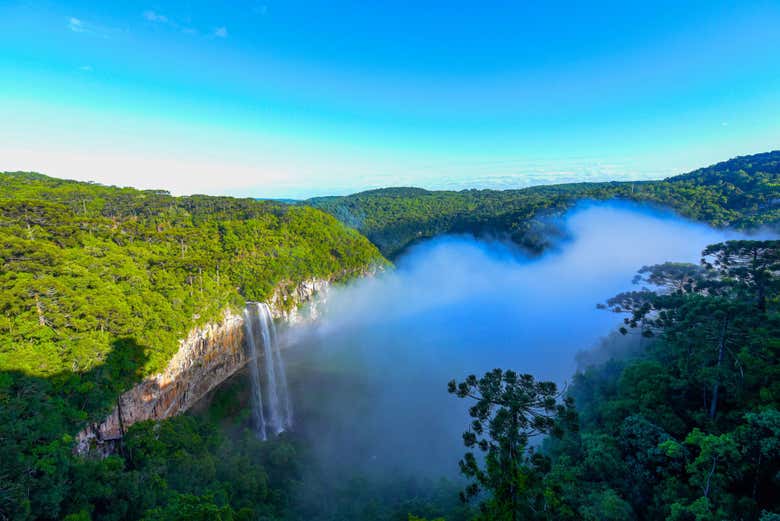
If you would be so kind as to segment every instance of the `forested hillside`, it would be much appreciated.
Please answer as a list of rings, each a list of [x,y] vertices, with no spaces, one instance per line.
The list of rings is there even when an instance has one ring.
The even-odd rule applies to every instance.
[[[72,436],[89,420],[104,416],[118,395],[146,375],[162,370],[178,347],[179,341],[195,326],[218,318],[225,307],[242,308],[246,299],[263,300],[279,285],[295,284],[311,276],[337,280],[359,274],[374,264],[386,262],[368,240],[320,210],[271,202],[208,196],[174,197],[162,191],[144,191],[53,179],[39,174],[18,172],[0,174],[0,441],[0,512],[14,511],[12,518],[25,518],[24,512],[34,512],[36,518],[61,518],[59,503],[68,490],[60,480],[68,479],[68,464]]]
[[[530,376],[502,370],[449,385],[460,398],[477,400],[463,438],[469,452],[485,452],[486,458],[465,456],[460,475],[438,482],[389,476],[381,483],[357,475],[339,479],[317,465],[312,450],[291,432],[264,443],[251,430],[246,386],[236,379],[214,392],[207,410],[129,427],[117,453],[101,460],[73,455],[73,436],[88,420],[100,417],[130,385],[165,365],[184,334],[195,325],[217,318],[221,308],[267,297],[276,286],[310,277],[348,278],[386,260],[366,238],[316,208],[274,202],[203,196],[173,197],[169,194],[57,180],[31,173],[0,173],[0,307],[0,519],[133,520],[403,520],[427,519],[651,520],[700,521],[777,519],[780,460],[780,363],[780,241],[734,241],[707,247],[701,265],[670,263],[640,269],[636,291],[615,296],[601,307],[625,315],[624,333],[643,337],[641,349],[613,350],[608,361],[583,368],[565,393]],[[730,161],[662,182],[561,185],[506,192],[428,192],[416,189],[395,189],[315,201],[320,206],[350,201],[343,221],[367,210],[363,223],[373,223],[376,243],[391,253],[422,236],[449,231],[509,231],[517,242],[539,246],[545,231],[535,215],[568,207],[580,197],[623,197],[668,204],[684,214],[718,225],[749,226],[777,221],[778,152]],[[460,503],[457,494],[460,476],[472,480]],[[531,435],[547,435],[547,441],[529,450]]]
[[[462,437],[469,450],[460,467],[472,481],[463,496],[481,501],[479,520],[667,520],[672,521],[777,520],[780,515],[780,353],[780,241],[731,241],[706,247],[701,265],[669,262],[640,270],[637,290],[615,296],[602,307],[625,315],[624,335],[634,330],[644,339],[640,351],[614,351],[606,362],[586,367],[574,377],[574,385],[564,394],[551,382],[535,382],[532,376],[497,370],[478,379],[475,375],[458,384],[450,382],[450,392],[477,402],[469,411],[474,420]],[[543,451],[529,447],[534,434],[549,434]]]
[[[374,190],[343,197],[326,197],[311,199],[309,203],[330,213],[346,224],[360,230],[388,257],[394,257],[413,241],[446,233],[466,233],[508,235],[517,243],[535,251],[545,247],[547,226],[535,217],[559,213],[582,199],[621,199],[659,204],[673,209],[684,216],[714,225],[747,228],[763,224],[776,224],[780,218],[780,150],[756,155],[740,157],[686,174],[661,181],[639,182],[580,183],[534,187],[520,190],[502,190],[429,191],[417,188],[394,188]]]
[[[325,472],[316,490],[302,476],[319,472],[307,448],[293,437],[262,442],[246,427],[249,417],[236,396],[246,392],[237,379],[217,393],[205,415],[182,415],[160,422],[141,422],[128,429],[122,453],[100,460],[73,457],[70,452],[66,398],[47,396],[49,382],[27,378],[2,382],[1,434],[0,511],[12,519],[125,520],[255,520],[308,519],[322,521],[375,519],[401,521],[430,519],[503,521],[514,520],[626,520],[719,521],[723,519],[771,521],[777,519],[780,463],[779,364],[780,312],[780,241],[733,241],[707,247],[701,266],[671,262],[640,269],[637,290],[617,295],[601,307],[625,315],[624,333],[643,337],[641,350],[611,350],[609,360],[582,369],[568,390],[560,391],[553,382],[536,382],[533,376],[498,370],[449,385],[450,392],[473,403],[463,437],[468,453],[483,453],[485,457],[465,455],[461,469],[470,481],[459,506],[454,482],[392,479],[379,483],[356,476],[339,479]],[[548,437],[542,445],[529,443],[539,433]]]
[[[279,284],[315,277],[342,279],[382,260],[375,248],[356,231],[348,229],[326,214],[312,208],[265,201],[204,196],[174,197],[162,191],[144,191],[59,180],[32,173],[0,173],[0,258],[3,268],[0,278],[2,319],[0,326],[0,367],[43,376],[65,371],[84,372],[102,364],[113,342],[132,340],[142,345],[148,359],[141,372],[147,373],[162,369],[179,342],[191,327],[215,318],[226,305],[242,306],[244,299],[263,300]]]

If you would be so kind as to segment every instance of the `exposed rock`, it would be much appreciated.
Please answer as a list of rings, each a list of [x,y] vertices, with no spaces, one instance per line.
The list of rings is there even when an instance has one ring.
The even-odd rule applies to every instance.
[[[315,320],[319,317],[322,307],[326,302],[331,285],[329,281],[321,279],[312,278],[303,281],[298,284],[283,284],[279,285],[267,302],[271,311],[273,318],[277,320],[282,320],[289,325],[293,325],[311,320]],[[304,302],[309,304],[305,306],[299,305]]]
[[[113,412],[100,424],[92,424],[77,435],[76,452],[83,454],[94,450],[104,455],[113,451],[113,441],[121,438],[128,427],[136,422],[151,419],[163,419],[187,410],[199,398],[230,376],[247,362],[247,356],[243,344],[243,317],[226,310],[222,320],[194,330],[181,344],[179,349],[162,373],[151,376],[120,396]]]
[[[248,352],[244,340],[243,317],[226,309],[221,321],[193,330],[181,344],[179,349],[162,373],[151,376],[121,395],[113,412],[101,423],[92,424],[77,434],[75,451],[80,454],[93,454],[103,456],[112,453],[127,428],[134,423],[151,419],[164,419],[186,411],[201,398],[245,365],[248,360]],[[317,318],[331,285],[327,280],[309,279],[297,284],[284,284],[279,286],[268,302],[273,317],[283,325],[289,326]]]

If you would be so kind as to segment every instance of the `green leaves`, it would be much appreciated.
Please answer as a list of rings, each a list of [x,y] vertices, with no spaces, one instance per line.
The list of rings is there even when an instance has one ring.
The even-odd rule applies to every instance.
[[[181,466],[181,474],[169,475],[143,468],[147,484],[140,484],[137,467],[128,472],[96,466],[81,475],[82,462],[71,456],[72,441],[62,435],[76,433],[88,421],[101,419],[114,404],[117,396],[147,375],[163,370],[191,328],[219,318],[226,307],[243,305],[245,299],[266,300],[276,288],[288,288],[313,277],[341,281],[385,261],[369,241],[322,211],[264,201],[202,196],[175,198],[164,192],[142,191],[60,180],[26,173],[0,174],[0,462],[0,517],[60,519],[67,514],[98,519],[138,519],[142,512],[127,505],[154,506],[167,499],[167,487],[198,488],[196,499],[181,499],[183,507],[223,516],[223,510],[210,511],[203,496],[222,470],[210,451],[216,450],[208,433],[167,433],[185,450],[166,452],[166,456]],[[147,439],[133,447],[138,455],[165,466],[157,457],[166,449]],[[253,494],[267,494],[267,483],[258,476]],[[294,461],[294,454],[279,452],[276,459],[286,462]],[[110,482],[108,494],[98,486],[91,479]],[[111,509],[102,510],[114,491],[117,497]],[[207,444],[205,449],[188,446],[195,438]],[[202,457],[190,457],[188,449]]]
[[[581,461],[571,472],[586,482],[587,494],[564,489],[563,496],[583,518],[592,510],[595,490],[607,485],[630,504],[635,514],[646,519],[662,519],[714,521],[724,519],[758,519],[762,511],[776,511],[779,505],[776,493],[780,468],[780,426],[776,386],[779,364],[780,315],[778,311],[777,269],[772,267],[780,249],[780,241],[733,241],[707,247],[701,269],[672,263],[642,268],[639,280],[654,288],[620,295],[609,302],[613,310],[630,313],[626,326],[653,330],[653,337],[637,355],[591,368],[577,376],[572,391],[582,411],[582,437],[557,446],[556,466]],[[623,470],[608,450],[610,438],[617,446]]]
[[[476,401],[468,410],[473,419],[470,429],[463,433],[464,444],[468,449],[478,448],[482,455],[479,459],[472,451],[467,452],[459,464],[461,473],[473,480],[460,495],[465,502],[485,492],[490,496],[481,506],[486,519],[516,519],[521,515],[530,515],[537,501],[542,501],[543,493],[535,488],[538,481],[536,456],[527,450],[528,442],[531,437],[543,434],[561,434],[561,425],[577,422],[571,400],[562,400],[555,384],[551,382],[538,382],[530,375],[496,369],[479,378],[470,374],[463,382],[449,381],[448,391],[460,398],[466,398]]]
[[[385,261],[366,239],[319,210],[260,201],[201,196],[175,199],[165,193],[133,190],[19,174],[0,174],[2,197],[0,215],[0,310],[0,369],[16,369],[39,377],[69,371],[84,372],[103,363],[114,338],[131,337],[149,349],[144,374],[160,371],[178,347],[178,342],[194,326],[217,318],[224,307],[243,299],[264,300],[277,288],[314,277],[340,280]]]

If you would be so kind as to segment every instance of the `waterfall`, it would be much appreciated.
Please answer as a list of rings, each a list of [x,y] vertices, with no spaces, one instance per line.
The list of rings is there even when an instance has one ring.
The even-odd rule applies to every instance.
[[[269,415],[268,422],[274,434],[278,434],[284,430],[281,414],[275,364],[273,362],[273,349],[270,331],[268,309],[265,304],[255,303],[254,305],[261,332],[262,338],[264,358],[263,363],[266,386],[268,393],[268,409]]]
[[[292,409],[289,396],[284,362],[279,348],[276,330],[269,308],[266,303],[248,303],[244,314],[247,333],[247,341],[250,351],[250,371],[253,400],[252,407],[258,436],[262,439],[267,439],[268,431],[274,434],[278,434],[292,427]],[[259,356],[255,332],[259,330],[263,356]],[[265,403],[263,396],[268,397]]]
[[[244,311],[244,324],[246,332],[246,339],[249,350],[249,371],[250,375],[252,392],[251,399],[252,414],[254,427],[259,437],[263,440],[267,439],[266,427],[263,409],[262,391],[260,382],[259,367],[259,358],[254,335],[254,322],[249,305]]]
[[[281,349],[278,340],[276,328],[267,305],[262,303],[265,311],[264,315],[270,325],[270,330],[272,345],[276,348],[273,349],[274,357],[274,362],[279,380],[279,394],[283,408],[283,426],[288,429],[292,428],[293,418],[292,406],[290,400],[285,368],[284,361],[281,355]]]

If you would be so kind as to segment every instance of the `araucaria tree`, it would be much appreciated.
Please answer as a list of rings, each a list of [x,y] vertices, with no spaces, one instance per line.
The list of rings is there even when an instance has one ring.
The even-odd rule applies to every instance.
[[[607,486],[631,506],[625,519],[686,521],[755,520],[776,519],[780,508],[777,492],[780,481],[780,415],[778,411],[780,384],[780,240],[739,240],[710,245],[702,253],[701,266],[668,263],[642,268],[637,281],[648,287],[613,297],[604,307],[626,314],[624,332],[637,327],[651,339],[638,356],[587,369],[575,376],[572,392],[581,413],[581,444],[561,445],[558,461],[569,465],[564,469],[576,477],[577,489],[566,489],[565,499],[581,517],[592,505],[593,491]],[[607,461],[618,462],[607,470],[598,468]],[[604,440],[614,456],[605,459]],[[579,469],[572,469],[570,463],[579,461]]]
[[[736,288],[752,295],[758,309],[762,312],[766,311],[766,302],[768,293],[776,290],[777,276],[780,271],[780,251],[777,240],[756,241],[750,240],[734,240],[708,246],[702,253],[702,264],[708,269],[717,271]]]
[[[468,410],[472,420],[469,430],[463,433],[464,444],[469,450],[460,462],[461,472],[472,481],[461,495],[464,501],[481,497],[485,500],[480,504],[481,519],[506,520],[534,519],[543,517],[547,509],[541,481],[548,462],[544,456],[528,447],[531,437],[548,434],[561,435],[566,424],[576,426],[576,415],[571,398],[564,398],[553,382],[538,382],[530,375],[520,375],[510,370],[494,369],[478,379],[475,375],[469,375],[464,382],[449,381],[448,391],[460,398],[468,398],[475,402]],[[475,452],[475,447],[482,453],[480,458]]]

